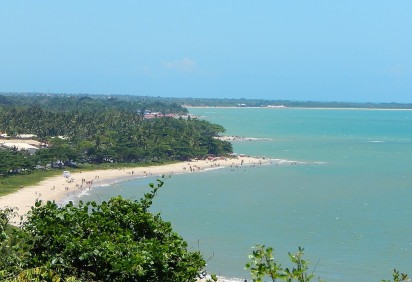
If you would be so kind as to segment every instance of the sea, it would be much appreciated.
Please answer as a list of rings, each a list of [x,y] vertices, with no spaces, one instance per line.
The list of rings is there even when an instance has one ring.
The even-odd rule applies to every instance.
[[[304,258],[309,261],[309,272],[326,281],[378,281],[391,278],[393,269],[412,274],[412,110],[338,109],[268,108],[189,108],[190,114],[199,118],[223,125],[228,136],[262,138],[256,141],[239,140],[233,142],[234,153],[277,159],[273,164],[214,169],[195,173],[175,175],[165,180],[165,184],[154,201],[151,211],[161,213],[163,219],[171,222],[173,227],[188,243],[190,250],[200,250],[207,262],[206,272],[232,279],[251,280],[249,272],[245,267],[254,246],[260,243],[274,248],[276,261],[284,267],[293,267],[287,254],[297,252],[299,246],[304,247]],[[118,195],[131,199],[138,199],[149,189],[148,184],[157,180],[149,177],[97,187],[82,196],[82,200],[102,201]]]

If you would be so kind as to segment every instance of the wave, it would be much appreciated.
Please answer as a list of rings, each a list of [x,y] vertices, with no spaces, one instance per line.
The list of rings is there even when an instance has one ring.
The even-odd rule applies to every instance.
[[[217,167],[205,168],[204,171],[209,171],[214,170],[226,168],[223,166],[219,166]]]
[[[221,276],[217,276],[219,282],[240,282],[249,281],[243,278],[229,278]],[[206,280],[202,280],[205,279],[211,279],[211,276],[209,275],[207,275],[201,280],[198,281],[208,281]]]

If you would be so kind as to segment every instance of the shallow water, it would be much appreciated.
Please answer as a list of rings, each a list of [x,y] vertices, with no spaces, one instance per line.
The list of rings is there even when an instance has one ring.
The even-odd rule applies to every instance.
[[[228,277],[249,278],[248,272],[243,269],[252,246],[259,243],[274,247],[277,255],[284,266],[288,266],[287,253],[296,251],[298,246],[305,246],[305,253],[316,275],[327,281],[378,281],[390,278],[393,267],[412,274],[412,111],[349,110],[275,109],[190,109],[191,113],[223,125],[227,130],[226,134],[247,137],[272,138],[268,140],[254,142],[240,141],[234,143],[235,152],[291,160],[298,164],[268,165],[236,169],[228,168],[189,174],[176,175],[166,180],[166,184],[155,200],[153,210],[161,212],[164,219],[171,221],[176,231],[185,238],[193,249],[200,249],[208,260],[208,271]],[[154,179],[144,178],[93,189],[83,200],[97,199],[102,200],[121,194],[127,198],[139,198]]]

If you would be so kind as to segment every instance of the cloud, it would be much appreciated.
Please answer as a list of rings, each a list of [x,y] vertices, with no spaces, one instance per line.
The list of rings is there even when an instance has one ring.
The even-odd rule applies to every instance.
[[[397,65],[387,69],[387,72],[394,75],[400,75],[404,74],[405,71],[403,66],[401,65]]]
[[[170,69],[178,70],[179,71],[188,72],[192,71],[196,68],[197,64],[193,59],[188,58],[184,58],[180,60],[178,60],[167,62],[162,62],[162,64],[165,68]]]

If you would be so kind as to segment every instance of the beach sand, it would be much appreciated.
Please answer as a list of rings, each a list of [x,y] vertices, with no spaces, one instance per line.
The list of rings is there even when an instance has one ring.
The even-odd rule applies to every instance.
[[[244,156],[246,157],[223,158],[219,158],[204,160],[195,160],[164,165],[143,167],[98,170],[70,173],[70,177],[65,177],[61,175],[48,178],[40,182],[36,185],[24,187],[13,193],[0,197],[0,210],[8,207],[17,208],[17,213],[21,216],[25,215],[35,203],[37,199],[44,201],[42,202],[53,201],[58,202],[65,198],[78,193],[85,189],[93,189],[98,186],[105,183],[117,180],[128,180],[134,178],[149,176],[168,176],[172,174],[187,173],[192,173],[212,168],[247,165],[256,165],[270,163],[269,159]],[[20,217],[12,218],[10,223],[16,225],[20,225]]]

